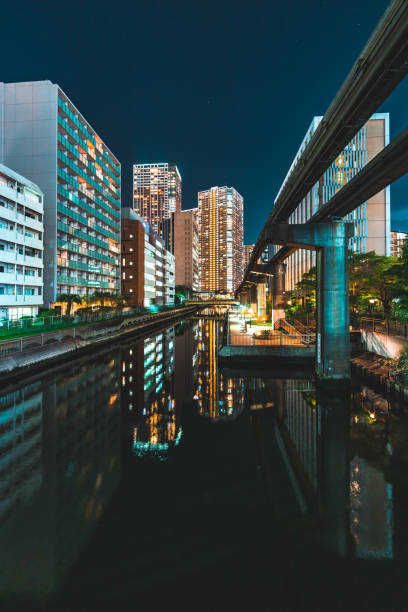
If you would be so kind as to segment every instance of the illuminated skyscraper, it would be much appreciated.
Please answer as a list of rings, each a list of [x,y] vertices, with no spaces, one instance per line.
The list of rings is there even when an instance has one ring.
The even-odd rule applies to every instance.
[[[373,115],[357,133],[289,217],[289,223],[304,223],[323,206],[352,178],[374,158],[389,142],[389,113],[378,113]],[[388,186],[377,194],[357,207],[344,218],[354,224],[354,236],[350,239],[349,248],[358,253],[374,251],[379,255],[390,255],[390,187]],[[315,263],[315,252],[299,249],[286,260],[286,290],[293,290],[302,277]],[[282,185],[281,190],[291,175],[300,157],[316,130],[323,117],[314,117]]]
[[[181,187],[182,179],[176,164],[167,163],[138,164],[134,164],[133,169],[133,208],[143,219],[149,223],[151,227],[156,233],[160,233],[162,221],[170,218],[171,212],[181,211]]]
[[[232,187],[214,187],[198,193],[198,210],[200,278],[201,291],[211,292],[232,293],[242,280],[243,234],[243,197]]]
[[[253,244],[249,244],[251,245],[243,245],[243,266],[242,270],[244,274],[244,272],[248,264],[253,251],[253,249],[255,245]]]

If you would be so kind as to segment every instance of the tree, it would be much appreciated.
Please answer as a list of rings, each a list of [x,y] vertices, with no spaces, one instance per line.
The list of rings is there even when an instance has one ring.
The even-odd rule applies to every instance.
[[[398,278],[395,289],[396,296],[393,301],[393,313],[396,318],[405,322],[408,322],[408,239],[405,239],[401,256],[398,260],[397,268],[396,270]]]
[[[96,291],[98,292],[94,292],[93,297],[95,300],[99,301],[101,308],[105,307],[105,303],[112,298],[112,294],[108,292],[102,291]]]
[[[370,300],[378,300],[381,306],[385,319],[389,320],[392,313],[393,300],[398,297],[399,290],[398,286],[401,272],[401,264],[397,258],[377,255],[373,250],[369,252],[359,254],[351,253],[349,259],[350,301],[355,310],[370,312]]]
[[[57,298],[57,302],[65,303],[66,305],[66,312],[65,314],[69,316],[71,314],[72,304],[76,303],[77,304],[81,304],[83,299],[83,297],[77,294],[60,294]]]

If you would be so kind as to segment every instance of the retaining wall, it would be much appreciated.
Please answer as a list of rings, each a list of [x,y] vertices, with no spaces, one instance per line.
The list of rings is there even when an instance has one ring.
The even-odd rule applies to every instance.
[[[408,340],[401,336],[390,335],[362,330],[361,335],[362,342],[365,350],[390,359],[397,359],[402,349],[406,346],[408,346]]]

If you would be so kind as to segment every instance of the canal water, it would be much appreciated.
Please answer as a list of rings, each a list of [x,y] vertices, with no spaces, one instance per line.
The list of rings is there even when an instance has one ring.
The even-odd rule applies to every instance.
[[[0,611],[158,610],[162,607],[183,610],[251,610],[257,611],[345,610],[408,610],[407,564],[408,558],[408,406],[399,405],[357,380],[341,394],[316,389],[311,373],[264,368],[245,371],[219,370],[216,354],[224,323],[215,317],[188,320],[138,340],[128,340],[85,360],[78,360],[0,391]]]

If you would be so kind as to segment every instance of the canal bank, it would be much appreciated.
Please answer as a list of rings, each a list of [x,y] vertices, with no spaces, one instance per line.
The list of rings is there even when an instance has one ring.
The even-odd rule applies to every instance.
[[[24,375],[32,375],[45,367],[49,368],[67,361],[89,355],[103,347],[127,337],[133,337],[153,331],[159,328],[189,317],[199,311],[197,305],[179,308],[169,311],[119,319],[114,319],[93,324],[59,330],[46,334],[39,334],[18,339],[7,341],[0,344],[10,346],[10,353],[0,357],[0,384],[4,385]]]

